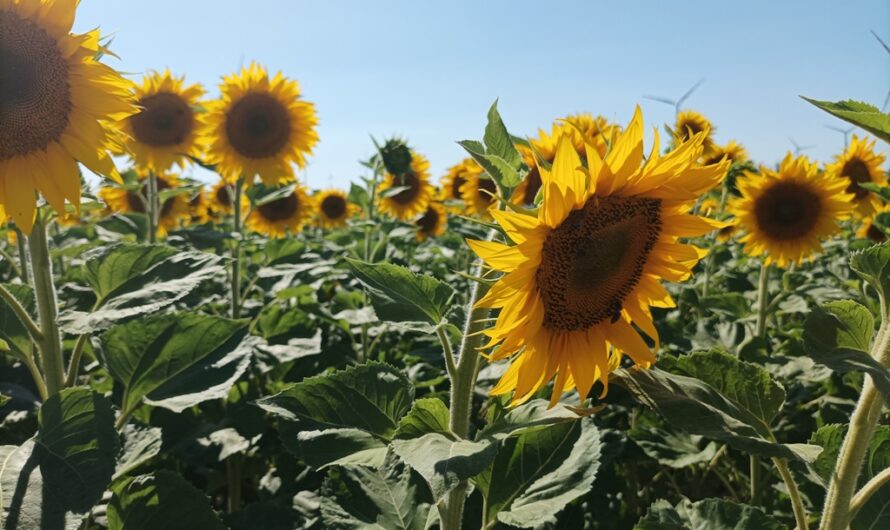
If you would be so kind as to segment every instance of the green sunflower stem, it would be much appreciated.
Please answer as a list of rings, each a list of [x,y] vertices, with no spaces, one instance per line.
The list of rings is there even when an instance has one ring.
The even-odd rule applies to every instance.
[[[241,207],[241,199],[243,191],[244,180],[243,177],[237,180],[234,187],[232,195],[232,201],[234,213],[233,229],[236,240],[232,252],[231,291],[231,314],[233,319],[239,318],[241,306],[241,288],[240,284],[241,274],[240,266],[241,256],[242,230]]]
[[[20,270],[20,275],[21,279],[24,284],[29,284],[30,280],[29,265],[28,252],[26,248],[25,237],[19,228],[15,225],[14,229],[17,240],[17,246],[19,254]]]
[[[29,241],[30,256],[33,269],[34,285],[41,334],[40,347],[42,367],[48,396],[53,396],[65,386],[65,378],[61,336],[57,318],[57,297],[52,272],[52,263],[49,252],[46,219],[38,212]]]
[[[474,389],[481,356],[478,351],[481,346],[482,336],[481,331],[484,326],[489,310],[475,307],[477,301],[485,295],[489,288],[487,284],[474,283],[471,290],[467,313],[468,317],[465,324],[458,358],[454,367],[454,375],[451,381],[449,426],[451,431],[460,438],[467,438],[469,434]],[[438,506],[442,530],[460,530],[461,526],[468,484],[465,480],[459,484]],[[475,275],[481,274],[481,263],[476,268]]]
[[[850,523],[854,493],[865,456],[882,414],[884,403],[871,377],[866,375],[862,393],[852,415],[847,433],[841,446],[837,461],[825,500],[820,530],[845,530]],[[888,323],[888,309],[886,300],[881,296],[882,321],[872,348],[872,357],[879,361],[884,367],[890,367],[890,323]]]
[[[158,187],[157,176],[154,171],[150,171],[148,177],[148,219],[149,223],[148,230],[149,242],[153,244],[157,242],[157,234],[159,215]]]
[[[767,310],[769,306],[769,296],[768,289],[770,266],[764,262],[761,267],[758,286],[757,300],[758,308],[756,328],[756,337],[761,338],[765,337],[766,328]]]
[[[791,501],[797,527],[798,530],[808,530],[807,515],[797,484],[792,475],[784,459],[776,458],[772,459],[783,480],[788,490]]]

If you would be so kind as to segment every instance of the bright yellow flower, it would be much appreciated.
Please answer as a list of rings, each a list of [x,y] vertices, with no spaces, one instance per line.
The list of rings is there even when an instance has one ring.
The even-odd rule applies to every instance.
[[[481,174],[483,170],[475,160],[468,157],[448,169],[446,174],[442,181],[442,188],[440,192],[440,200],[445,201],[463,201],[463,196],[461,190],[463,186],[467,181],[470,176]]]
[[[881,228],[877,226],[875,222],[877,217],[883,213],[890,213],[890,204],[882,204],[872,216],[862,220],[862,223],[856,233],[857,237],[870,240],[876,243],[882,243],[887,241],[887,236]]]
[[[350,203],[346,192],[338,189],[330,189],[319,192],[315,197],[315,202],[318,208],[317,215],[319,225],[326,228],[341,227],[346,225],[348,220],[356,214],[359,210],[358,206]]]
[[[147,173],[142,173],[138,176],[143,183],[139,190],[130,190],[115,186],[99,188],[99,196],[108,206],[109,210],[118,213],[133,213],[148,214],[147,201]],[[158,234],[164,236],[168,231],[179,228],[183,223],[189,221],[189,198],[187,193],[180,193],[163,201],[160,205],[158,224]],[[179,179],[173,174],[157,174],[157,181],[158,191],[176,188],[180,185]]]
[[[486,174],[480,172],[473,174],[468,174],[467,179],[461,187],[461,194],[466,207],[467,214],[487,217],[490,209],[497,206],[497,187],[493,180]]]
[[[280,72],[271,78],[264,67],[253,63],[238,74],[227,75],[220,86],[221,98],[207,104],[208,111],[204,117],[203,140],[207,146],[206,162],[216,166],[217,171],[232,184],[240,177],[244,177],[247,186],[251,186],[257,176],[267,185],[274,186],[294,180],[294,164],[303,169],[318,139],[316,128],[318,122],[314,105],[301,99],[298,82],[284,77]]]
[[[588,165],[585,169],[567,134],[560,138],[551,171],[540,168],[544,200],[536,216],[495,210],[491,213],[515,246],[483,241],[468,242],[489,267],[505,273],[478,303],[478,307],[500,308],[496,324],[483,332],[491,339],[486,348],[498,346],[491,354],[492,360],[511,358],[509,367],[492,394],[513,393],[513,404],[525,401],[555,376],[551,403],[555,403],[565,390],[575,388],[585,398],[597,379],[606,387],[609,373],[619,365],[623,353],[644,368],[656,360],[637,328],[659,344],[649,307],[674,307],[674,302],[659,280],[684,281],[706,252],[677,239],[705,234],[722,224],[689,213],[699,196],[718,184],[728,170],[728,161],[712,166],[698,166],[704,135],[697,135],[663,156],[659,152],[658,137],[645,163],[643,156],[643,117],[638,107],[631,122],[603,160],[593,144],[585,145]]]
[[[40,192],[57,212],[64,212],[66,200],[79,208],[81,180],[78,161],[95,172],[120,181],[119,177],[108,151],[118,149],[114,129],[117,122],[135,111],[130,94],[131,83],[123,79],[119,73],[97,60],[101,56],[98,30],[81,35],[71,33],[78,0],[0,0],[0,117],[0,202],[22,231],[30,234],[36,209],[36,192]]]
[[[853,200],[856,214],[861,217],[870,217],[880,206],[880,200],[875,194],[861,187],[860,183],[872,183],[886,186],[887,180],[887,174],[881,167],[886,160],[885,154],[874,152],[875,140],[860,139],[854,135],[851,142],[844,152],[837,156],[834,163],[826,167],[826,172],[847,183],[845,191],[853,195]]]
[[[234,210],[232,203],[234,190],[232,186],[228,184],[225,180],[221,179],[210,189],[209,193],[208,204],[209,214],[215,217],[229,215],[233,214]]]
[[[765,264],[776,262],[781,268],[793,263],[799,263],[821,250],[821,242],[839,230],[837,221],[849,216],[853,194],[845,193],[847,183],[826,173],[820,173],[816,164],[803,155],[794,158],[789,152],[781,163],[778,171],[761,167],[761,174],[747,173],[736,182],[742,197],[734,199],[728,209],[737,219],[740,227],[747,233],[739,240],[745,244],[744,251],[751,256],[766,255]]]
[[[446,231],[447,225],[447,213],[443,204],[436,202],[431,202],[426,211],[415,223],[417,227],[416,240],[423,241],[431,237],[441,236]]]
[[[388,173],[382,182],[378,185],[376,202],[380,212],[391,216],[399,220],[407,221],[425,212],[435,193],[435,189],[429,182],[429,161],[422,155],[412,151],[411,169],[408,173],[399,176]],[[406,188],[393,194],[387,192],[394,188]]]
[[[714,150],[704,158],[703,163],[707,165],[716,163],[723,159],[724,155],[731,163],[741,163],[749,160],[747,152],[744,147],[735,141],[731,141],[724,146],[714,146]]]
[[[292,193],[284,197],[257,206],[251,210],[247,202],[242,202],[242,213],[246,219],[246,226],[254,231],[273,238],[280,238],[299,233],[304,225],[311,219],[315,208],[314,202],[305,187],[297,183]]]
[[[700,133],[704,134],[703,148],[704,146],[703,156],[709,158],[715,147],[712,138],[712,134],[715,129],[709,120],[701,114],[695,111],[689,110],[678,112],[675,123],[673,133],[677,141],[682,142],[688,141],[693,136]]]

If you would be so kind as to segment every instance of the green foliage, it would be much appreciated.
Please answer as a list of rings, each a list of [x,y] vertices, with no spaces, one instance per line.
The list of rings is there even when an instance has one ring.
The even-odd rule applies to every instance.
[[[860,277],[871,285],[879,294],[885,300],[890,300],[890,268],[890,241],[853,253],[850,259],[850,266]]]
[[[860,127],[880,138],[886,142],[890,143],[890,114],[884,113],[873,105],[852,100],[833,102],[816,100],[801,96],[805,100],[823,110],[847,122]]]
[[[500,190],[509,190],[517,186],[522,180],[520,169],[522,165],[522,158],[504,124],[497,109],[497,101],[494,101],[488,113],[488,121],[482,143],[471,140],[466,140],[458,142],[497,184]]]
[[[663,500],[653,503],[645,517],[639,521],[633,530],[784,530],[786,526],[758,508],[721,499],[705,499],[694,503],[686,499],[674,506]]]
[[[19,358],[31,354],[32,350],[31,339],[25,326],[5,300],[0,297],[0,339],[6,343],[6,348]],[[35,319],[36,306],[33,289],[29,286],[20,284],[3,284],[2,286],[13,296],[31,317]]]
[[[112,489],[112,496],[107,509],[109,530],[151,530],[159,528],[188,528],[212,530],[221,530],[225,528],[210,506],[207,497],[178,474],[168,471],[157,471],[151,474],[130,477],[117,481]]]

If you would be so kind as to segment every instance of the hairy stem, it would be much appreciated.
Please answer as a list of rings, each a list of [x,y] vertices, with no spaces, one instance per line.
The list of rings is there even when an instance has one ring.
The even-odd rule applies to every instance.
[[[66,386],[73,386],[76,381],[78,375],[80,362],[86,342],[90,335],[86,333],[79,336],[74,346],[66,377]]]
[[[30,316],[27,311],[9,290],[8,290],[0,283],[0,298],[2,298],[25,327],[34,343],[40,344],[43,339],[43,335],[39,327]]]
[[[241,273],[240,267],[241,249],[242,230],[241,207],[241,200],[244,182],[244,178],[239,178],[236,183],[232,195],[232,202],[234,209],[234,222],[233,229],[235,234],[236,240],[232,253],[231,290],[231,314],[233,319],[239,318],[241,306],[241,289],[240,285]]]
[[[808,530],[807,516],[797,484],[792,476],[785,460],[777,457],[772,459],[784,482],[788,490],[798,530]]]
[[[30,255],[33,269],[35,294],[42,337],[40,343],[41,358],[48,397],[54,395],[64,387],[65,379],[61,337],[57,319],[57,299],[55,286],[53,282],[52,269],[47,237],[47,229],[45,219],[38,213],[29,242]]]
[[[159,218],[158,214],[159,210],[157,176],[154,171],[150,171],[148,177],[148,218],[149,222],[148,233],[150,243],[156,243],[157,239],[157,231]]]
[[[890,467],[883,470],[866,483],[855,495],[851,501],[850,510],[850,518],[855,517],[856,514],[871,497],[883,486],[890,483]]]
[[[20,266],[21,272],[20,276],[24,284],[30,284],[29,264],[28,253],[26,247],[24,235],[18,227],[14,227],[19,255]]]

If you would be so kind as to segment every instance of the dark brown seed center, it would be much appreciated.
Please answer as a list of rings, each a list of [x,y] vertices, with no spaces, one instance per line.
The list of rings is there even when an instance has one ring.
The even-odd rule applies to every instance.
[[[854,158],[845,163],[842,169],[841,174],[849,179],[850,183],[845,191],[854,194],[856,200],[858,201],[867,197],[870,192],[859,185],[863,183],[871,182],[871,177],[868,166],[862,160]]]
[[[477,190],[478,197],[481,201],[490,203],[494,201],[494,197],[497,192],[496,184],[491,179],[485,178],[480,178]]]
[[[216,199],[218,203],[226,207],[232,206],[232,199],[228,185],[222,185],[216,189],[215,194]]]
[[[593,197],[581,208],[570,213],[566,219],[547,236],[543,246],[541,263],[536,274],[536,284],[544,304],[544,326],[563,331],[577,331],[587,329],[600,322],[617,319],[625,299],[639,282],[649,255],[661,233],[661,201],[657,199],[629,197]]]
[[[66,60],[60,53],[54,39],[37,25],[10,12],[0,10],[0,125],[0,161],[42,150],[51,143],[59,140],[67,127],[72,106],[68,78],[69,69]]]
[[[423,216],[418,219],[416,223],[422,233],[432,234],[438,225],[439,221],[439,213],[436,209],[429,207]]]
[[[417,175],[413,172],[409,172],[399,177],[394,177],[393,182],[393,187],[404,187],[408,188],[397,193],[390,197],[392,200],[400,205],[405,205],[410,204],[417,198],[420,193],[421,187],[421,182]]]
[[[279,153],[287,144],[291,131],[290,117],[287,110],[280,102],[270,95],[261,93],[250,93],[233,104],[226,117],[226,133],[230,144],[239,154],[245,157],[255,159],[270,157]]]
[[[542,185],[542,181],[538,167],[535,164],[530,170],[525,179],[527,184],[524,191],[523,198],[523,204],[530,205],[534,204],[537,195]]]
[[[145,200],[140,192],[136,191],[128,191],[126,197],[129,208],[133,212],[145,214],[147,213]],[[171,197],[164,201],[161,207],[160,216],[163,217],[169,213],[173,206],[175,198]],[[157,177],[157,187],[159,192],[171,187],[169,183],[161,177]],[[148,185],[147,180],[142,189],[147,191]]]
[[[194,126],[194,112],[185,100],[177,94],[166,92],[162,92],[142,99],[139,103],[143,110],[129,118],[136,140],[144,144],[156,147],[174,146],[183,142],[191,132]]]
[[[822,208],[822,202],[818,194],[806,186],[792,181],[787,181],[775,184],[766,190],[761,197],[756,200],[754,210],[756,220],[759,228],[771,239],[782,241],[794,240],[808,235],[817,224]]]
[[[887,236],[881,229],[876,226],[874,222],[871,222],[868,227],[866,234],[869,239],[877,243],[882,243],[887,241]]]
[[[466,181],[466,179],[459,175],[456,175],[452,183],[451,194],[451,199],[462,199],[462,194],[460,188]]]
[[[346,200],[342,197],[335,195],[329,195],[322,200],[321,205],[321,209],[326,217],[329,219],[339,219],[346,213],[347,207]]]
[[[290,219],[300,208],[299,200],[294,193],[283,198],[266,203],[258,207],[257,209],[262,217],[269,221],[275,222]]]

